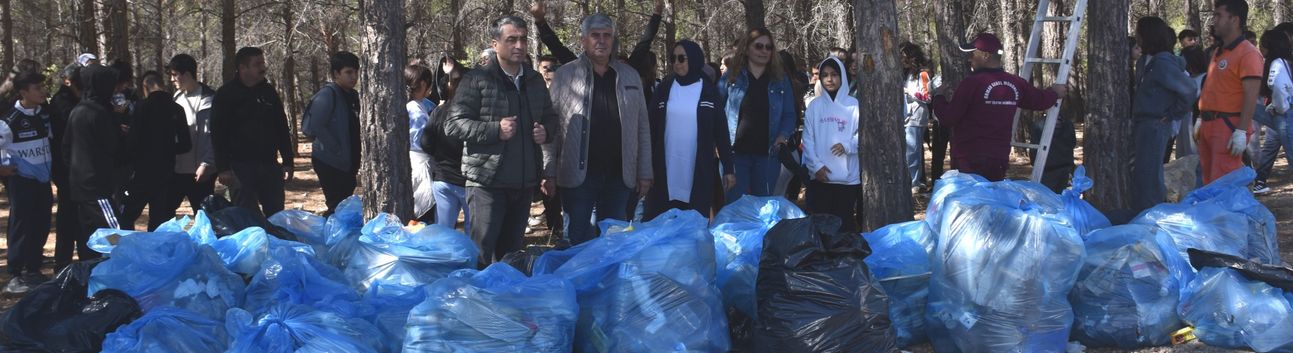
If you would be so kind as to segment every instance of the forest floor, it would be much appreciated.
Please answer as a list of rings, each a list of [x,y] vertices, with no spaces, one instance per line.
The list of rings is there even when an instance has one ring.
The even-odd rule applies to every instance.
[[[1276,215],[1280,253],[1286,265],[1293,260],[1293,194],[1293,173],[1282,152],[1276,163],[1268,184],[1272,189],[1271,193],[1256,198]],[[310,162],[310,145],[302,142],[295,163],[296,171],[293,180],[286,185],[286,208],[321,213],[326,209],[322,193]],[[1243,352],[1208,347],[1196,342],[1179,346],[1150,348],[1131,351],[1099,348],[1087,349],[1087,352],[1133,352],[1150,353],[1173,352]],[[526,234],[526,243],[536,245],[551,245],[556,240],[545,225],[538,224]],[[1014,158],[1008,173],[1012,179],[1026,179],[1031,170],[1029,163],[1025,158]],[[55,238],[52,229],[45,245],[45,275],[53,276],[53,255]],[[930,194],[915,195],[916,219],[923,219]],[[8,199],[0,197],[0,224],[8,225]],[[0,238],[0,269],[7,267],[7,241]],[[0,310],[6,310],[17,302],[17,297],[0,297]],[[909,351],[917,353],[933,352],[931,347],[926,344],[909,348]],[[541,202],[534,202],[531,213],[540,219],[543,208]],[[136,229],[146,229],[147,212],[136,221]],[[0,270],[0,284],[9,281],[8,271]],[[192,214],[186,203],[180,207],[179,214]],[[1082,158],[1081,143],[1074,154],[1080,165]],[[1082,128],[1079,124],[1078,136],[1080,143]],[[931,158],[926,150],[926,160]],[[221,192],[223,188],[218,188],[217,193]]]

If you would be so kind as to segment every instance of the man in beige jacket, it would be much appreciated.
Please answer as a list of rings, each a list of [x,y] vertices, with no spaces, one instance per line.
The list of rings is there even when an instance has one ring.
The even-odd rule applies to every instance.
[[[629,66],[612,60],[615,37],[613,21],[607,15],[596,14],[586,17],[581,25],[581,40],[584,52],[577,60],[561,67],[557,72],[551,87],[552,100],[558,116],[559,128],[554,132],[552,142],[544,147],[545,176],[542,184],[544,193],[560,192],[563,207],[569,219],[567,234],[572,246],[590,240],[596,236],[596,228],[591,221],[595,209],[597,221],[608,219],[627,220],[625,206],[631,192],[645,194],[652,184],[650,137],[646,104],[642,93],[645,88],[636,71]]]

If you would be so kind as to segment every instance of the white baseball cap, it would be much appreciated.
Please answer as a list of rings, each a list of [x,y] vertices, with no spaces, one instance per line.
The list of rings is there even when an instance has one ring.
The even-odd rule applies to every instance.
[[[97,55],[90,53],[82,53],[77,58],[77,63],[83,67],[88,65],[90,61],[98,60]]]

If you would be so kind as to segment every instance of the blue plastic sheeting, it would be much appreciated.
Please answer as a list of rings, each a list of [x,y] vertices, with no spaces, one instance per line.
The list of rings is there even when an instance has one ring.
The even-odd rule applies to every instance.
[[[107,335],[103,343],[102,353],[164,353],[187,352],[222,352],[227,349],[229,337],[225,333],[223,321],[218,321],[187,310],[170,307],[157,307],[132,322]]]
[[[281,211],[268,218],[269,223],[282,228],[293,234],[301,242],[311,245],[315,249],[315,253],[321,255],[327,253],[327,240],[325,236],[325,225],[328,219],[303,210],[292,209]]]
[[[145,232],[107,228],[98,229],[90,236],[87,242],[88,247],[100,253],[109,254],[122,237],[144,233],[185,233],[197,244],[212,244],[216,239],[210,221],[203,211],[199,210],[190,227],[186,231],[185,226],[190,225],[190,219],[187,215],[173,219],[162,224],[153,232]]]
[[[1192,248],[1238,256],[1268,264],[1281,264],[1276,237],[1276,223],[1274,215],[1253,197],[1247,186],[1255,177],[1255,171],[1246,167],[1235,171],[1187,195],[1179,204],[1160,204],[1140,214],[1131,223],[1156,225],[1169,233],[1176,245],[1181,257],[1187,259],[1186,250]]]
[[[311,307],[291,304],[279,304],[270,307],[264,314],[254,315],[238,308],[229,310],[225,325],[227,331],[234,337],[227,353],[374,353],[386,351],[386,346],[378,329],[364,319],[349,317],[331,312],[317,310]]]
[[[649,222],[637,224],[622,232],[607,234],[569,249],[546,252],[535,264],[535,274],[555,274],[569,280],[577,291],[581,312],[576,334],[576,352],[660,352],[683,351],[722,352],[730,347],[726,318],[715,282],[715,260],[713,239],[706,228],[706,219],[695,211],[670,210]]]
[[[217,254],[208,246],[196,244],[184,233],[141,233],[122,238],[108,259],[94,268],[90,280],[88,295],[92,296],[102,289],[111,288],[121,290],[136,299],[145,312],[157,307],[171,306],[189,310],[213,319],[222,318],[227,309],[239,306],[244,294],[245,286],[242,278],[226,269]]]
[[[479,251],[472,240],[459,231],[438,225],[428,225],[414,233],[403,228],[403,222],[396,217],[388,214],[380,214],[363,227],[358,242],[350,249],[352,253],[348,255],[347,267],[343,269],[346,279],[360,292],[366,292],[374,281],[413,287],[429,284],[459,269],[475,269]]]
[[[333,214],[329,216],[324,225],[324,230],[321,236],[328,250],[326,256],[321,256],[321,258],[336,268],[343,269],[349,267],[349,258],[355,251],[364,223],[362,213],[362,202],[358,196],[351,196],[340,203]]]
[[[1200,271],[1194,280],[1185,287],[1179,311],[1184,321],[1195,328],[1195,335],[1203,342],[1211,346],[1236,349],[1251,349],[1257,352],[1293,352],[1293,293],[1284,292],[1265,283],[1247,279],[1233,269],[1209,267]]]
[[[235,273],[249,275],[257,273],[262,263],[268,258],[270,249],[281,247],[308,254],[314,256],[314,249],[306,244],[279,239],[268,234],[261,227],[250,227],[229,236],[215,240],[211,245],[228,269]]]
[[[363,301],[365,305],[372,308],[373,312],[365,318],[374,323],[390,345],[391,351],[397,353],[401,351],[406,331],[406,324],[411,310],[426,300],[426,292],[421,288],[415,288],[378,282],[373,284],[365,295]]]
[[[1081,198],[1081,194],[1093,187],[1093,181],[1085,175],[1085,166],[1078,166],[1074,172],[1070,188],[1063,191],[1060,197],[1063,201],[1065,212],[1073,220],[1073,224],[1079,234],[1085,238],[1088,233],[1095,230],[1112,226],[1108,218],[1087,202]]]
[[[947,197],[957,192],[974,186],[980,183],[987,183],[987,180],[975,174],[964,173],[955,170],[944,173],[942,177],[934,182],[934,186],[926,212],[926,221],[932,229],[936,230],[940,229],[942,209]]]
[[[579,310],[574,289],[568,281],[556,275],[540,275],[530,278],[506,264],[496,263],[481,271],[468,269],[457,271],[428,287],[426,300],[409,312],[404,347],[404,352],[515,352],[558,353],[571,352]]]
[[[272,250],[270,256],[262,265],[260,271],[256,272],[247,288],[243,308],[254,314],[259,314],[280,303],[304,305],[343,313],[356,314],[366,313],[365,308],[355,307],[361,298],[345,281],[340,271],[307,254],[286,248],[277,248]]]
[[[760,257],[763,247],[764,235],[781,220],[806,217],[805,213],[783,197],[760,197],[747,195],[723,208],[714,218],[710,231],[714,238],[717,264],[717,283],[723,295],[724,303],[739,310],[752,317],[757,317],[755,289]]]
[[[936,245],[934,232],[925,221],[912,221],[887,226],[863,235],[873,252],[864,260],[873,276],[878,280],[889,300],[889,316],[897,336],[897,344],[903,348],[927,340],[925,317],[930,277],[932,273],[931,265]]]
[[[949,193],[942,202],[936,254],[939,260],[933,264],[927,317],[931,338],[939,352],[1065,352],[1074,315],[1067,298],[1086,254],[1082,241],[1068,216],[1062,214],[1063,208],[1058,196],[1035,183],[1005,181],[993,183],[981,183]]]
[[[1187,262],[1179,256],[1169,235],[1153,226],[1139,225],[1122,225],[1090,232],[1085,242],[1087,257],[1070,297],[1076,317],[1074,336],[1088,346],[1111,346],[1129,349],[1170,344],[1172,333],[1183,326],[1176,309],[1183,284],[1179,279],[1191,271]]]

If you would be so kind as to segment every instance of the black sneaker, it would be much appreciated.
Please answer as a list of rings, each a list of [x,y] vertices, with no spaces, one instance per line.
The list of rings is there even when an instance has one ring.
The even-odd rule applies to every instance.
[[[1253,194],[1258,195],[1262,195],[1270,193],[1272,190],[1268,187],[1264,181],[1256,181],[1252,189]]]
[[[20,295],[26,293],[37,284],[32,283],[25,277],[13,277],[3,289],[4,294],[16,294]]]

